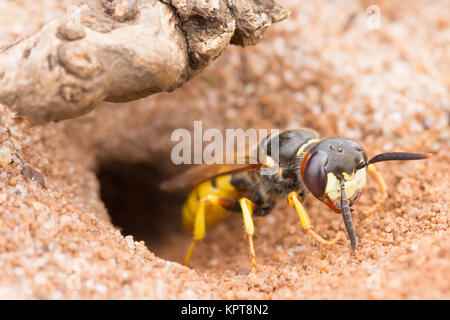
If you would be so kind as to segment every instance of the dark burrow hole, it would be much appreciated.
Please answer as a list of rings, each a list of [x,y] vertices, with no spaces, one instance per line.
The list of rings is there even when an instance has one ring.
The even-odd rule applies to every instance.
[[[162,258],[175,261],[182,261],[183,245],[188,238],[181,221],[181,207],[186,195],[172,194],[160,191],[158,187],[160,183],[169,177],[163,172],[146,164],[133,164],[117,162],[108,162],[101,165],[97,173],[101,190],[101,198],[107,209],[113,224],[121,230],[123,235],[132,235],[136,241],[144,240],[150,251]]]

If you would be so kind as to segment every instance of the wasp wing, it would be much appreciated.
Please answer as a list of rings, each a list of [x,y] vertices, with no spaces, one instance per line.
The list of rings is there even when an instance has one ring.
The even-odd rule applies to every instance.
[[[187,188],[192,188],[203,182],[214,178],[220,176],[248,171],[258,170],[263,166],[257,159],[257,146],[252,146],[251,148],[247,148],[237,153],[234,157],[233,164],[225,164],[225,158],[221,165],[218,163],[197,165],[189,169],[185,172],[173,178],[163,182],[160,185],[160,189],[164,191],[174,192],[189,189]]]
[[[202,165],[198,165],[188,170],[184,173],[164,182],[160,184],[160,189],[164,191],[169,191],[173,192],[192,188],[203,182],[223,175],[234,174],[247,171],[258,170],[261,168],[262,164],[235,164],[231,165],[223,164],[204,164]]]

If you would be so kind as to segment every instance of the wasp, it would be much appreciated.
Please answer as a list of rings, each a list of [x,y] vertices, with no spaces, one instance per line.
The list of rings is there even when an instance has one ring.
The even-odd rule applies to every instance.
[[[184,264],[188,265],[196,244],[205,237],[206,229],[221,221],[234,213],[242,214],[246,234],[248,238],[252,272],[256,269],[256,256],[253,243],[254,229],[253,216],[267,216],[281,199],[287,199],[288,204],[296,210],[303,229],[322,245],[331,246],[340,239],[339,234],[334,240],[326,240],[313,230],[309,217],[302,203],[304,197],[310,193],[338,214],[342,215],[350,241],[351,253],[357,249],[357,241],[351,215],[351,208],[359,199],[365,186],[368,173],[374,176],[380,188],[380,198],[365,214],[369,217],[388,198],[387,187],[382,177],[374,167],[374,163],[392,160],[416,160],[429,158],[431,154],[392,152],[379,154],[368,160],[366,153],[358,142],[340,136],[323,139],[315,131],[308,129],[299,129],[270,134],[261,141],[257,148],[262,152],[256,164],[212,164],[197,165],[184,173],[161,184],[161,189],[168,191],[182,190],[189,187],[193,188],[182,208],[182,217],[184,228],[192,234],[192,241],[186,254]],[[260,174],[261,168],[276,168],[276,174]],[[276,157],[272,154],[271,145],[276,142],[279,148]]]

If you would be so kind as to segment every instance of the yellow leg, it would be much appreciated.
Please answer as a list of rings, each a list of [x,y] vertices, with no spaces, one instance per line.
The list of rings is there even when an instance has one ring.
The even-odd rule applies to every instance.
[[[209,195],[199,200],[199,206],[196,213],[195,218],[194,224],[192,241],[186,254],[184,264],[188,265],[195,247],[198,242],[202,240],[205,236],[206,230],[206,220],[205,215],[207,203],[225,208],[231,205],[237,204],[237,201],[220,197],[213,195]]]
[[[184,265],[188,266],[190,260],[194,249],[198,241],[194,240],[193,239],[186,254],[184,262]]]
[[[374,175],[380,188],[381,193],[381,197],[378,200],[375,205],[374,205],[367,211],[365,213],[366,216],[371,216],[378,208],[381,205],[386,201],[388,195],[387,193],[387,189],[386,185],[382,176],[378,173],[373,164],[368,165],[368,172]]]
[[[184,264],[188,265],[194,249],[198,241],[200,241],[204,238],[206,230],[205,221],[205,209],[207,202],[217,202],[217,197],[213,196],[209,196],[204,198],[199,201],[199,207],[196,213],[193,232],[193,238],[189,248],[186,254]]]
[[[251,260],[251,272],[257,271],[256,270],[256,256],[253,244],[254,226],[252,219],[252,215],[253,211],[252,208],[253,204],[249,199],[245,198],[241,198],[239,201],[242,210],[245,229],[249,241],[249,245]]]
[[[295,192],[291,192],[288,197],[288,201],[289,205],[295,208],[298,214],[302,226],[312,237],[318,241],[323,245],[331,246],[337,242],[340,238],[339,233],[334,240],[330,241],[325,240],[319,235],[313,231],[310,223],[310,219],[300,200],[300,196]]]

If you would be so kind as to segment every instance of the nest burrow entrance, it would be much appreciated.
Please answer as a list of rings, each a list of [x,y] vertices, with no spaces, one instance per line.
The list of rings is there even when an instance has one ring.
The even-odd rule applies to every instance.
[[[100,194],[111,218],[113,224],[121,229],[123,235],[132,235],[136,241],[144,240],[149,249],[159,257],[170,260],[179,261],[179,238],[187,236],[182,226],[181,219],[181,207],[186,195],[170,194],[159,190],[159,184],[168,177],[163,170],[144,163],[134,164],[119,162],[104,162],[98,167],[97,174],[100,184]]]

